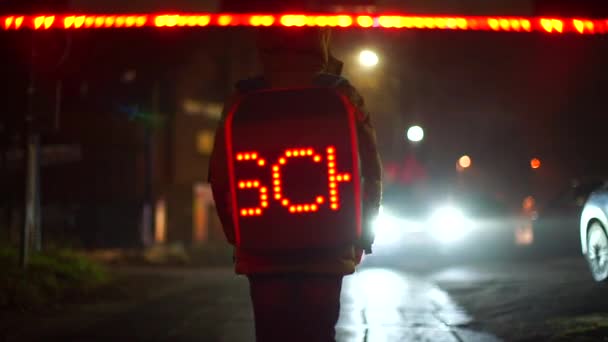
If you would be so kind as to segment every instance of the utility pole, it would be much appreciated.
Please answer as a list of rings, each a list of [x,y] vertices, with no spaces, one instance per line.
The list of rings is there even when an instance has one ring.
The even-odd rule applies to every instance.
[[[26,268],[28,262],[30,249],[33,241],[35,250],[39,250],[41,246],[41,240],[39,212],[39,158],[40,138],[38,134],[35,130],[35,123],[34,102],[36,93],[35,72],[34,64],[37,52],[34,40],[32,37],[30,72],[29,73],[29,83],[27,89],[27,106],[23,126],[23,164],[25,177],[24,218],[21,235],[20,264],[22,268]]]
[[[41,43],[52,42],[57,36],[48,35],[41,38],[41,33],[32,32],[30,36],[31,42],[30,52],[28,85],[26,90],[27,100],[27,106],[22,126],[22,152],[24,177],[24,189],[23,214],[24,220],[21,233],[20,256],[20,264],[22,268],[26,268],[30,249],[40,250],[42,245],[40,187],[40,143],[41,130],[39,109],[35,105],[42,88],[36,78],[38,72],[56,72],[68,56],[69,48],[69,38],[65,42],[65,46],[60,56],[53,55],[53,50]],[[10,0],[0,3],[0,12],[24,13],[65,12],[69,7],[69,0],[43,0],[29,1]],[[59,107],[57,101],[55,107],[55,129],[59,124]],[[61,89],[59,82],[56,91],[56,102],[60,97]]]
[[[137,122],[143,130],[143,140],[139,146],[137,154],[143,156],[143,174],[141,179],[143,184],[143,192],[140,196],[138,193],[138,200],[141,207],[140,218],[138,229],[139,239],[138,243],[144,248],[152,245],[154,241],[154,229],[155,225],[153,183],[153,173],[154,162],[153,158],[154,148],[154,131],[156,123],[158,119],[160,88],[160,81],[155,80],[150,94],[150,87],[143,88],[142,84],[150,84],[146,81],[142,82],[138,81],[136,70],[128,70],[123,77],[123,83],[127,84],[123,92],[136,96],[135,104],[123,105],[121,111],[127,114],[128,120]],[[138,89],[145,89],[145,97],[140,94],[133,94]],[[141,102],[145,100],[145,104]]]
[[[153,126],[159,115],[160,82],[157,79],[154,83],[152,91],[152,114],[143,118],[144,134],[144,189],[143,220],[142,224],[143,232],[143,243],[145,247],[150,246],[154,240],[155,221],[154,208],[155,206],[153,192],[153,172],[154,162],[153,157],[154,149],[153,142],[154,128]]]
[[[144,186],[143,220],[142,225],[143,231],[142,241],[145,247],[151,246],[153,231],[152,189],[151,172],[152,164],[152,134],[151,129],[146,122],[144,125]]]
[[[3,189],[7,189],[9,184],[8,183],[7,160],[7,156],[9,136],[8,128],[6,123],[0,121],[0,185]],[[2,194],[0,200],[0,207],[2,211],[0,214],[0,227],[4,227],[6,231],[1,233],[6,235],[0,238],[6,238],[7,241],[10,241],[10,236],[11,224],[10,220],[11,210],[10,198],[7,191],[6,193]]]

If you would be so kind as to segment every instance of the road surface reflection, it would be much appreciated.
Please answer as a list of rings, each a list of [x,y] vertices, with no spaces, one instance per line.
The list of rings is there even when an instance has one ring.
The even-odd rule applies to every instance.
[[[363,268],[353,275],[346,277],[343,284],[341,313],[337,328],[337,341],[344,342],[364,341],[368,342],[419,341],[497,341],[496,337],[464,329],[473,319],[454,303],[449,296],[432,282],[419,277],[396,270],[385,268]]]

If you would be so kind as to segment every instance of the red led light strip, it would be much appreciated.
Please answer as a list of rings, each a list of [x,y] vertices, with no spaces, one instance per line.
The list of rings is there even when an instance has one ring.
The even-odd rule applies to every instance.
[[[292,149],[285,152],[284,157],[279,158],[278,163],[272,166],[272,174],[275,197],[276,200],[281,201],[281,205],[287,207],[290,213],[315,212],[318,210],[318,204],[323,203],[323,197],[321,196],[316,197],[316,203],[294,204],[288,198],[284,198],[284,194],[282,193],[281,182],[282,182],[280,170],[282,165],[286,165],[288,158],[308,157],[312,158],[315,163],[321,162],[321,156],[317,155],[312,148],[306,148],[302,149]]]
[[[233,137],[232,132],[232,125],[235,111],[243,98],[237,98],[230,109],[226,117],[225,128],[225,137],[226,151],[228,159],[228,170],[230,193],[230,202],[232,221],[234,230],[235,246],[241,246],[241,233],[240,229],[237,199],[235,181],[235,176],[233,158],[234,154],[232,140]]]
[[[587,34],[608,34],[608,19],[557,18],[507,17],[432,16],[364,15],[338,14],[334,15],[310,14],[290,14],[278,15],[268,14],[186,13],[184,14],[107,14],[92,15],[88,14],[62,15],[9,15],[0,17],[0,26],[2,30],[91,29],[128,28],[154,27],[163,28],[221,26],[271,26],[300,27],[309,26],[316,27],[409,29],[454,30],[520,32],[570,33]]]
[[[287,164],[290,158],[310,158],[316,163],[320,163],[322,159],[321,155],[317,154],[313,148],[295,148],[286,150],[283,155],[279,157],[276,164],[272,165],[272,189],[274,194],[273,198],[277,201],[291,213],[306,213],[318,211],[320,206],[325,202],[325,197],[320,195],[315,197],[313,203],[293,203],[283,194],[281,168]],[[328,181],[329,205],[330,209],[335,211],[339,210],[339,203],[338,182],[350,182],[352,177],[349,173],[337,174],[335,147],[329,146],[326,151]],[[268,208],[268,188],[261,185],[260,180],[240,180],[238,183],[238,189],[246,189],[259,188],[260,196],[260,207],[242,208],[238,211],[240,216],[261,216],[264,209]],[[236,154],[236,162],[246,162],[257,161],[258,166],[263,167],[266,165],[266,161],[260,158],[258,152],[245,152]]]
[[[337,174],[336,165],[335,148],[331,147],[327,147],[328,173],[330,201],[330,208],[333,210],[339,210],[338,190],[337,183],[340,182],[349,182],[351,178],[350,174],[347,173],[343,174]]]
[[[238,186],[239,189],[244,189],[259,188],[260,198],[260,207],[244,208],[240,210],[240,216],[248,216],[261,215],[263,209],[268,207],[268,191],[267,187],[260,186],[260,180],[245,180],[243,181],[239,181]],[[239,153],[236,157],[237,161],[256,161],[257,159],[257,164],[262,168],[265,164],[265,159],[258,158],[258,154],[254,152],[250,153]]]

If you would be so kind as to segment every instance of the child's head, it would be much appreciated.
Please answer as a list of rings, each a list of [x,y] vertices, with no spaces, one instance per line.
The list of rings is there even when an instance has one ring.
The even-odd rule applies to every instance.
[[[330,30],[326,28],[298,27],[291,27],[289,28],[262,28],[257,31],[257,47],[260,54],[294,54],[309,55],[318,58],[326,63],[329,57]]]

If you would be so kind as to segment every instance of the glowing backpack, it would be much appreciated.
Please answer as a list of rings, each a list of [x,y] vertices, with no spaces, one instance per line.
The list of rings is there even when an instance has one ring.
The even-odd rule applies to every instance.
[[[351,244],[362,235],[361,182],[357,136],[356,109],[347,98],[336,90],[336,86],[345,79],[330,75],[320,75],[313,86],[295,89],[264,89],[259,80],[242,95],[229,110],[225,119],[225,136],[227,168],[229,172],[232,220],[236,245],[245,248],[271,250],[329,248]]]

